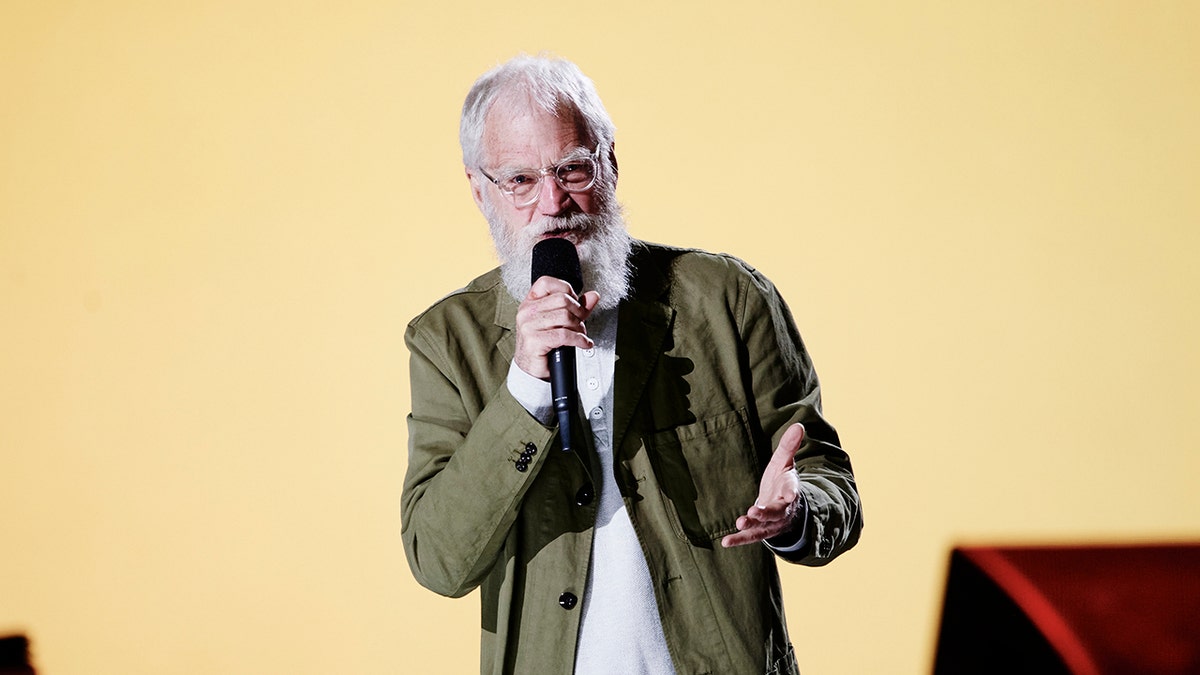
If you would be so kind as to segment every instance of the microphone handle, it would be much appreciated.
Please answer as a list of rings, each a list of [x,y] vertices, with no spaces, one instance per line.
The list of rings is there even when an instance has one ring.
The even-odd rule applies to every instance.
[[[572,451],[571,432],[571,414],[577,394],[575,383],[576,368],[575,347],[564,347],[554,348],[548,355],[548,364],[550,373],[552,401],[559,428],[559,435],[563,451]]]

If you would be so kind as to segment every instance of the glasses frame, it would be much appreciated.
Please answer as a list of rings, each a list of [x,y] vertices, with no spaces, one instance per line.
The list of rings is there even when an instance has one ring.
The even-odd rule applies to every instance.
[[[593,189],[600,173],[601,166],[599,158],[602,145],[598,143],[595,149],[582,158],[588,159],[593,163],[594,167],[592,178],[585,187],[577,188],[571,188],[564,184],[558,174],[558,169],[564,165],[573,162],[580,161],[580,157],[568,157],[557,162],[553,165],[537,169],[528,168],[508,172],[509,174],[532,173],[537,174],[537,182],[528,199],[519,203],[514,190],[506,189],[500,185],[499,179],[491,176],[482,166],[477,167],[482,174],[487,179],[518,208],[527,207],[537,202],[540,196],[544,179],[547,175],[553,176],[556,183],[565,191],[571,193],[581,193]]]

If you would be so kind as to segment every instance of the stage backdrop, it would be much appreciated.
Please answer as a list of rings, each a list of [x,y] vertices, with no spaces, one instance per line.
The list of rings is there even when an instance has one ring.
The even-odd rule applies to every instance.
[[[549,50],[575,59],[595,80],[619,129],[620,191],[635,236],[734,253],[770,275],[788,299],[823,379],[827,415],[839,428],[859,474],[867,526],[860,546],[828,568],[782,571],[791,632],[805,673],[897,675],[928,672],[949,546],[958,542],[1133,542],[1200,538],[1200,311],[1200,42],[1200,6],[1193,2],[991,3],[644,2],[533,5],[469,2],[196,0],[192,2],[4,0],[0,19],[0,631],[29,634],[36,664],[48,675],[471,673],[477,660],[477,599],[445,600],[418,587],[407,571],[397,530],[409,397],[403,331],[409,318],[495,263],[457,157],[457,109],[474,76],[513,53]]]

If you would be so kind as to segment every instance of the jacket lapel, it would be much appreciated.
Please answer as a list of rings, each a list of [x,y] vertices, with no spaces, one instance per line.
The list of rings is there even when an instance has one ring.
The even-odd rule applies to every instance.
[[[515,352],[515,317],[519,304],[507,291],[502,283],[498,281],[492,292],[497,296],[494,324],[506,330],[496,344],[496,348],[505,363],[510,363]]]

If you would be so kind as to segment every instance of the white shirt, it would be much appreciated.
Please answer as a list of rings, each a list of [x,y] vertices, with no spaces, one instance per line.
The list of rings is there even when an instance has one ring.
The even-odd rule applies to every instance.
[[[588,334],[595,344],[592,349],[576,349],[577,387],[581,406],[587,416],[601,467],[597,514],[590,567],[583,599],[575,667],[575,675],[672,675],[674,671],[664,636],[647,564],[615,481],[613,467],[613,384],[616,356],[617,310],[592,313],[587,322]],[[508,389],[529,412],[545,424],[551,424],[553,419],[550,384],[525,373],[514,362],[509,369]]]

